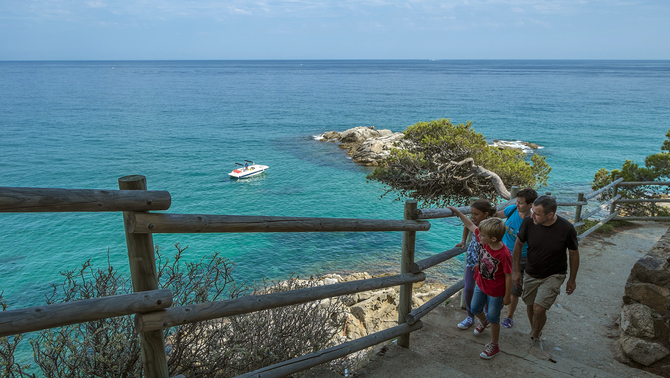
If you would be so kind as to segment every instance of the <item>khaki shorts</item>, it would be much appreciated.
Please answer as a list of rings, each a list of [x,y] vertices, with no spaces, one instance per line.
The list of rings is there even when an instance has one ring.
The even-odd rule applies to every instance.
[[[523,294],[522,299],[527,306],[530,306],[536,303],[548,310],[552,306],[560,292],[560,288],[566,278],[566,274],[557,274],[541,279],[534,278],[525,273],[524,272],[523,287]]]

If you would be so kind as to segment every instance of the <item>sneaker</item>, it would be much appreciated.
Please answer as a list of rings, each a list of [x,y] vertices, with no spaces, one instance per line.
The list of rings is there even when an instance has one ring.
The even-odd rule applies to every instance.
[[[468,316],[463,321],[458,324],[458,328],[462,329],[463,330],[467,329],[474,323],[474,319],[473,318]]]
[[[490,323],[486,320],[482,323],[478,318],[477,320],[477,324],[474,330],[474,335],[478,335],[482,333],[489,324]]]
[[[533,347],[537,347],[542,350],[543,350],[542,340],[541,337],[535,338],[531,336],[531,340],[530,342],[531,348]]]
[[[492,343],[488,343],[485,348],[485,349],[480,355],[481,358],[486,359],[490,359],[494,357],[500,353],[499,345],[497,344]]]
[[[514,324],[513,319],[509,318],[506,318],[502,321],[501,326],[507,328],[512,328]]]

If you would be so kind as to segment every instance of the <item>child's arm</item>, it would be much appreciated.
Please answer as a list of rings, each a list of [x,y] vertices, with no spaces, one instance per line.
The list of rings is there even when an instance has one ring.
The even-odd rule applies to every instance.
[[[512,274],[506,273],[505,274],[505,295],[503,299],[503,305],[509,305],[511,302],[512,279]]]
[[[468,218],[461,212],[456,208],[452,206],[448,206],[447,208],[449,209],[460,218],[463,222],[465,227],[469,230],[474,233],[477,228],[477,226]]]
[[[463,232],[462,239],[460,243],[456,244],[455,248],[456,247],[464,248],[469,231],[466,227],[464,227]]]

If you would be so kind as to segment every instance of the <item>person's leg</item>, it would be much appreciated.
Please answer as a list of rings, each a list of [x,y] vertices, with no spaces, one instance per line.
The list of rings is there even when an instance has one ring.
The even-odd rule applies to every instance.
[[[507,307],[507,315],[501,324],[504,327],[508,328],[512,328],[514,323],[513,320],[514,314],[518,305],[519,299],[523,293],[523,286],[518,288],[513,283],[512,292],[511,303]],[[522,259],[520,263],[520,270],[522,277],[525,271],[526,260]]]
[[[536,303],[532,306],[533,314],[531,325],[531,337],[536,339],[540,337],[543,328],[546,323],[546,318],[547,320],[546,313],[547,309]]]
[[[491,342],[487,344],[484,350],[480,353],[480,357],[486,359],[490,359],[499,354],[500,350],[498,344],[500,332],[500,314],[502,307],[502,301],[503,297],[492,297],[488,296],[488,306],[489,310],[487,314],[487,320],[491,325]]]
[[[527,274],[523,274],[523,292],[521,298],[526,305],[527,313],[528,318],[532,329],[534,313],[534,304],[537,294],[539,286],[542,280],[533,278]]]
[[[483,311],[484,307],[488,300],[488,296],[481,291],[479,287],[475,286],[475,288],[471,305],[472,312],[474,313],[478,321],[475,327],[474,334],[479,335],[485,329],[488,324],[486,317]]]
[[[556,274],[543,279],[537,290],[533,306],[533,316],[531,328],[532,329],[531,334],[532,339],[536,339],[540,337],[547,318],[546,315],[546,311],[552,306],[560,292],[560,288],[567,276],[563,274]]]
[[[474,272],[470,267],[466,267],[465,275],[464,280],[465,286],[463,290],[463,293],[465,297],[466,307],[468,317],[475,317],[471,309],[471,304],[476,284],[475,285]]]
[[[474,316],[471,304],[476,284],[474,278],[474,272],[471,268],[466,266],[464,274],[464,282],[465,284],[462,293],[466,305],[467,317],[462,321],[458,324],[458,328],[465,330],[469,328],[474,322]]]

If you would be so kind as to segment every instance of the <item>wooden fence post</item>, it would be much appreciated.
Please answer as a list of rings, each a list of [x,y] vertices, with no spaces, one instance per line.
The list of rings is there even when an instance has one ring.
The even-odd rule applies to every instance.
[[[610,206],[610,215],[613,214],[616,209],[616,204],[614,200]],[[613,191],[612,198],[616,197],[618,194],[618,184],[613,187]],[[616,176],[614,181],[618,180],[620,177],[621,176]]]
[[[129,263],[134,293],[138,292],[158,289],[158,283],[155,260],[152,234],[134,234],[129,231],[130,225],[129,220],[133,212],[123,212],[124,225],[127,244]],[[165,348],[162,329],[140,333],[141,352],[142,356],[144,376],[148,378],[169,378]],[[119,190],[147,190],[146,176],[136,175],[119,177]]]
[[[580,222],[581,215],[582,211],[582,206],[584,205],[577,205],[576,208],[574,222],[572,223],[576,223]],[[583,193],[578,193],[578,196],[577,201],[580,202],[584,201],[585,194]]]
[[[401,273],[409,273],[411,266],[414,262],[416,231],[403,231],[402,246]],[[412,289],[413,283],[401,285],[400,288],[398,314],[398,324],[402,324],[406,322],[405,317],[411,312],[412,294]],[[409,200],[405,202],[404,211],[404,220],[410,220],[414,219],[414,213],[417,208],[417,201],[413,200]],[[409,348],[410,334],[409,333],[398,336],[397,345],[405,348]]]

